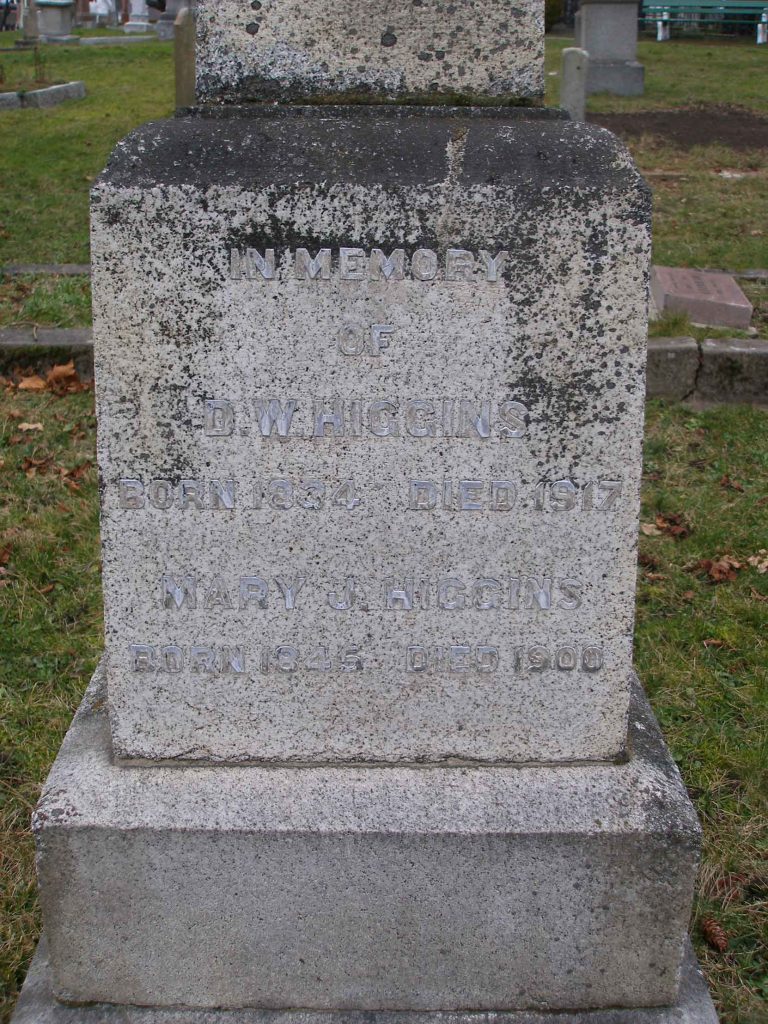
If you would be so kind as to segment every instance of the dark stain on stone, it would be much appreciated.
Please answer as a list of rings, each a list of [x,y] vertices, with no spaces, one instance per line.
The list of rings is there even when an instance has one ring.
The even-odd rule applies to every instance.
[[[254,21],[249,23],[246,27],[246,31],[251,35],[257,35],[260,26],[258,21]]]
[[[381,35],[381,45],[385,47],[393,47],[397,42],[397,37],[394,32],[389,29]]]

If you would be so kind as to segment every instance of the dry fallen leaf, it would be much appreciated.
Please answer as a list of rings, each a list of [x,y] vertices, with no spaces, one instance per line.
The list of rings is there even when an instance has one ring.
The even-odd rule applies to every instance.
[[[729,475],[725,473],[720,480],[720,486],[725,489],[728,489],[740,492],[744,492],[745,490],[744,486],[737,481],[731,479]]]
[[[641,532],[646,536],[660,536],[664,533],[659,527],[652,523],[643,523],[640,527]]]
[[[757,554],[748,557],[747,562],[756,569],[758,573],[763,574],[768,573],[768,550],[764,549],[760,549]]]
[[[43,431],[44,428],[42,423],[33,423],[23,422],[19,424],[18,429],[22,432]]]
[[[691,532],[691,528],[686,522],[682,514],[674,514],[664,515],[658,514],[655,519],[655,524],[662,532],[676,539],[681,540],[689,536]]]
[[[761,602],[768,602],[768,595],[764,595],[759,592],[752,586],[750,589],[750,595],[752,599]]]
[[[719,560],[706,559],[699,561],[696,565],[696,569],[703,569],[708,575],[713,582],[717,582],[732,581],[736,579],[736,573],[744,567],[738,560],[729,555],[723,555]]]
[[[724,645],[724,641],[716,638],[708,638],[703,641],[703,646],[707,647],[722,648]]]
[[[43,595],[52,592],[54,588],[54,584],[52,583],[40,588],[39,593]]]
[[[47,374],[47,384],[51,391],[58,394],[63,394],[84,389],[73,361],[71,359],[69,363],[54,366]]]
[[[665,575],[659,573],[647,572],[643,575],[645,579],[651,582],[657,582],[662,581],[668,579]]]
[[[47,385],[45,380],[39,376],[33,375],[34,376],[25,377],[19,382],[18,387],[19,390],[30,391],[44,391]]]
[[[692,602],[695,598],[695,592],[692,590],[687,590],[682,595],[682,599],[687,602]]]

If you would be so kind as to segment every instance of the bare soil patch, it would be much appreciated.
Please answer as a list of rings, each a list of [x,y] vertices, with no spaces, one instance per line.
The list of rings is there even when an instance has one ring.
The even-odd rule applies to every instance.
[[[696,146],[718,144],[742,151],[768,148],[768,118],[738,107],[715,105],[709,105],[692,108],[671,110],[652,110],[628,113],[592,114],[589,120],[606,128],[623,137],[637,138],[646,134],[660,137],[682,149],[688,150]]]

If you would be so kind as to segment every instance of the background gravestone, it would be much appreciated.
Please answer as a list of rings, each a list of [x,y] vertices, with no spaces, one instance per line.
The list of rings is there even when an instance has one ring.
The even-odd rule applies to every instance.
[[[588,51],[590,60],[587,81],[587,94],[604,93],[626,96],[642,95],[644,90],[644,67],[637,60],[638,28],[638,0],[582,0],[576,23],[576,46]]]
[[[685,938],[700,837],[693,809],[630,669],[650,239],[650,195],[623,147],[610,134],[529,105],[542,86],[542,4],[389,5],[384,30],[396,38],[384,63],[378,5],[359,2],[344,22],[336,5],[282,5],[229,2],[198,7],[198,97],[214,106],[140,129],[119,145],[93,192],[93,279],[106,616],[105,657],[63,747],[37,810],[38,861],[46,935],[16,1020],[68,1024],[66,1002],[78,1003],[77,1024],[116,1014],[162,1024],[170,1008],[192,1022],[262,1024],[274,1009],[287,1021],[387,1023],[395,1010],[477,1024],[499,1010],[511,1024],[552,1024],[575,1007],[583,1024],[605,1021],[715,1020]],[[326,97],[325,90],[359,98],[504,99],[498,107],[259,105],[258,98]],[[493,51],[503,7],[511,44]]]

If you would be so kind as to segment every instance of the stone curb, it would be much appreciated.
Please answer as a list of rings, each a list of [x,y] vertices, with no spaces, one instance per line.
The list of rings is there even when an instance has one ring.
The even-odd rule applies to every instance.
[[[32,108],[50,108],[69,100],[82,99],[86,96],[85,84],[80,80],[67,83],[24,92],[14,92],[0,93],[0,110]]]
[[[768,405],[768,339],[720,339],[698,342],[691,337],[651,338],[648,343],[647,397],[707,403],[728,402]],[[0,372],[7,372],[14,367],[47,369],[64,358],[74,358],[82,377],[89,379],[93,376],[92,329],[28,328],[0,329]],[[58,273],[84,273],[79,265],[62,265]],[[6,273],[35,272],[34,268],[6,268]]]

